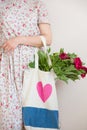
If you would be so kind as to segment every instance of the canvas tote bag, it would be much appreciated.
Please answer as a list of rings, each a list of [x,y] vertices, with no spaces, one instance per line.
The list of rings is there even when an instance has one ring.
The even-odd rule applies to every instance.
[[[23,119],[24,125],[25,130],[58,130],[59,128],[59,115],[58,104],[56,90],[55,82],[53,73],[52,72],[47,72],[39,70],[38,65],[38,58],[37,51],[36,49],[35,56],[35,68],[30,68],[25,70],[24,74],[23,89],[22,108]],[[41,39],[44,45],[45,50],[46,52],[46,41],[44,37],[42,36],[41,35]]]

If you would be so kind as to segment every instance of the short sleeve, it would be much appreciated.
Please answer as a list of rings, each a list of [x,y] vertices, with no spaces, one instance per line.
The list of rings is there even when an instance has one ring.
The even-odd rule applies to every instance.
[[[46,23],[50,24],[48,13],[47,7],[46,6],[44,2],[40,0],[39,0],[38,5],[38,11],[37,9],[38,13],[38,23]]]

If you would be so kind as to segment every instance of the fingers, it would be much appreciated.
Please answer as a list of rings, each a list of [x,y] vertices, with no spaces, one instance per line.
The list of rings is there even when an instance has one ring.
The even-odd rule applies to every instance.
[[[2,54],[0,54],[0,62],[2,58]]]
[[[5,44],[1,47],[4,49],[4,52],[9,52],[14,49],[8,44],[10,43],[3,43]]]
[[[4,50],[7,45],[7,43],[3,43],[5,44],[2,46],[2,47]]]
[[[7,43],[4,43],[4,45],[2,47],[4,51],[6,51],[8,47]]]
[[[5,52],[10,52],[14,50],[13,48],[7,47],[6,47],[4,51]]]
[[[4,52],[7,52],[12,51],[17,47],[18,43],[16,43],[15,38],[13,38],[8,40],[7,40],[2,47],[4,50]]]

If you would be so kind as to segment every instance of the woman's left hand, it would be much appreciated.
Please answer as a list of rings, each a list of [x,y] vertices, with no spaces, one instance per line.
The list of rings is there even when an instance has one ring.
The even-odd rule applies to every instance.
[[[19,42],[18,38],[16,37],[14,38],[12,38],[8,40],[4,43],[2,47],[6,53],[7,52],[14,51],[14,49],[18,46]]]

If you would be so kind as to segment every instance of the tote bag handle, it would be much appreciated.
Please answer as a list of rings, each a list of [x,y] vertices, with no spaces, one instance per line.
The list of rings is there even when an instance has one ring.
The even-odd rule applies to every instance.
[[[44,36],[40,36],[41,40],[43,44],[45,53],[47,53],[48,58],[48,62],[50,66],[51,65],[51,61],[47,50],[46,39]],[[38,61],[38,48],[36,48],[35,51],[35,69],[38,69],[39,68]]]

